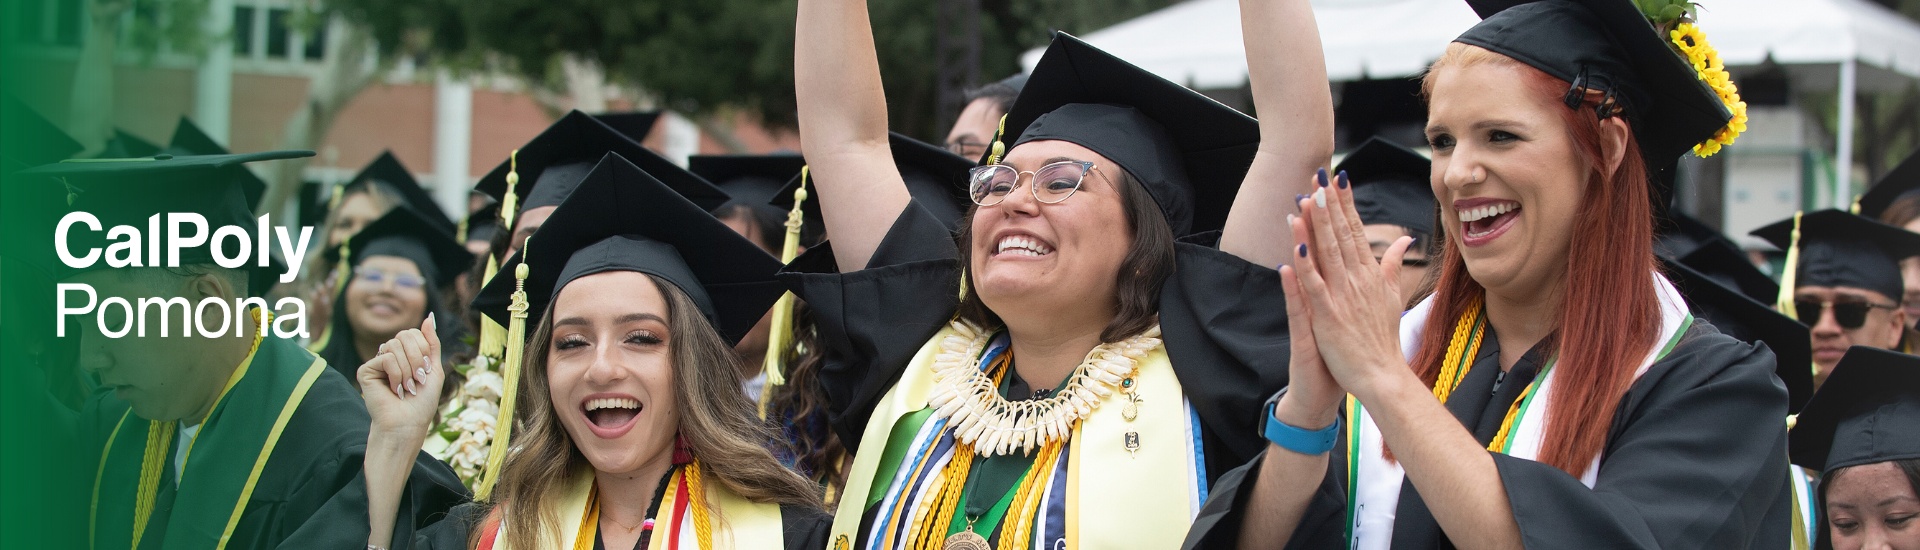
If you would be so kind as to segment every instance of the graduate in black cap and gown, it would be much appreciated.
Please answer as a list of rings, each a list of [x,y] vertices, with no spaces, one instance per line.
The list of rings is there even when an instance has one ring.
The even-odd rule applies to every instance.
[[[783,292],[773,277],[780,263],[691,202],[618,155],[606,154],[526,245],[476,299],[475,308],[532,336],[529,342],[509,340],[508,358],[522,357],[518,397],[525,419],[500,418],[501,424],[519,423],[491,494],[455,510],[416,539],[413,548],[700,548],[823,548],[827,518],[819,509],[813,484],[779,464],[765,446],[771,435],[740,391],[739,358],[729,348]],[[373,444],[387,454],[368,454],[377,541],[407,474],[399,459],[417,451],[437,410],[436,395],[447,371],[431,352],[440,345],[430,334],[411,329],[384,346],[388,351],[360,368],[361,389],[374,415]]]
[[[1920,232],[1920,152],[1908,157],[1884,176],[1854,203],[1854,213],[1912,232]],[[1901,261],[1905,286],[1902,301],[1910,326],[1920,325],[1920,258],[1909,258]]]
[[[444,293],[456,276],[473,263],[473,256],[446,231],[405,205],[390,212],[351,238],[345,247],[332,249],[328,259],[341,262],[340,251],[347,251],[348,278],[333,302],[329,344],[318,353],[340,373],[352,380],[356,368],[376,353],[379,345],[405,329],[420,326],[430,314],[452,319]],[[441,351],[450,357],[459,351],[458,323],[450,322],[439,327],[441,339],[451,344]]]
[[[1257,419],[1270,443],[1260,459],[1223,477],[1186,542],[1192,548],[1782,548],[1787,544],[1791,510],[1785,449],[1787,393],[1775,376],[1776,357],[1763,346],[1741,342],[1702,322],[1655,263],[1653,227],[1670,167],[1688,149],[1708,154],[1739,132],[1737,93],[1708,87],[1725,81],[1722,73],[1703,74],[1628,0],[1545,0],[1529,2],[1469,2],[1484,20],[1458,37],[1424,77],[1430,108],[1425,134],[1433,148],[1433,188],[1441,208],[1441,272],[1433,295],[1403,315],[1395,298],[1396,253],[1376,263],[1354,225],[1352,194],[1336,185],[1324,199],[1302,201],[1307,214],[1294,228],[1309,239],[1303,260],[1283,270],[1293,330],[1290,384]],[[1696,47],[1707,48],[1691,21],[1667,21]]]
[[[316,248],[306,262],[307,268],[300,283],[303,296],[314,309],[313,320],[316,333],[307,347],[317,353],[330,345],[336,297],[342,292],[350,274],[339,265],[342,247],[355,235],[397,208],[410,207],[421,220],[442,232],[453,232],[456,226],[430,194],[391,151],[384,151],[352,177],[332,190],[323,222],[318,228],[326,246]],[[183,119],[175,136],[199,132]]]
[[[1898,301],[1904,286],[1899,261],[1920,254],[1920,235],[1839,210],[1831,209],[1802,214],[1755,230],[1751,233],[1789,252],[1777,308],[1811,327],[1812,361],[1817,383],[1827,377],[1850,347],[1865,346],[1908,352],[1913,342],[1903,341],[1909,325]]]
[[[159,321],[147,318],[144,334],[108,335],[91,322],[81,323],[79,368],[98,379],[99,389],[80,416],[79,429],[88,449],[90,542],[97,548],[201,548],[356,547],[367,542],[365,478],[360,475],[370,419],[354,388],[317,357],[284,336],[298,325],[288,299],[270,309],[263,300],[246,297],[253,261],[232,266],[207,247],[182,248],[177,267],[111,267],[104,259],[85,268],[63,266],[49,249],[5,250],[7,257],[49,267],[61,282],[92,285],[102,296],[178,298],[194,305],[194,335],[161,335]],[[75,210],[94,214],[103,226],[142,226],[156,213],[197,213],[211,228],[238,227],[242,240],[252,240],[256,222],[245,186],[244,163],[312,156],[302,151],[52,164],[17,173],[22,186],[34,180],[36,193],[8,193],[7,218],[30,218],[42,234],[29,239],[35,243],[52,242],[53,220]],[[398,457],[396,467],[412,471],[410,482],[399,490],[395,532],[407,540],[418,520],[443,512],[464,497],[464,488],[445,466],[420,452]],[[69,248],[107,247],[106,232],[70,233]],[[184,331],[185,312],[171,321],[173,331]],[[274,309],[290,314],[286,319],[274,318]]]
[[[1847,352],[1831,377],[1812,398],[1790,433],[1790,453],[1794,464],[1821,473],[1818,498],[1822,511],[1815,548],[1823,550],[1903,549],[1920,548],[1920,527],[1914,524],[1920,516],[1920,357],[1858,345]]]
[[[1437,206],[1429,183],[1430,161],[1415,151],[1378,137],[1371,137],[1350,153],[1333,170],[1345,174],[1352,182],[1355,205],[1365,229],[1369,246],[1375,256],[1382,257],[1401,236],[1415,239],[1401,260],[1403,268],[1399,272],[1399,286],[1405,303],[1410,307],[1429,290],[1430,256],[1438,254],[1439,248],[1434,241]]]
[[[918,547],[1163,548],[1178,544],[1218,473],[1251,457],[1261,447],[1251,422],[1264,396],[1284,386],[1288,336],[1274,266],[1290,260],[1294,243],[1281,224],[1295,208],[1289,200],[1323,181],[1332,150],[1332,109],[1317,30],[1307,1],[1250,2],[1243,10],[1255,102],[1266,119],[1258,121],[1061,33],[1034,69],[983,164],[969,178],[970,207],[953,235],[903,181],[886,140],[885,109],[866,10],[858,1],[802,0],[796,66],[800,130],[830,241],[791,263],[783,277],[814,310],[827,360],[820,373],[836,431],[855,452],[831,541],[838,548]]]

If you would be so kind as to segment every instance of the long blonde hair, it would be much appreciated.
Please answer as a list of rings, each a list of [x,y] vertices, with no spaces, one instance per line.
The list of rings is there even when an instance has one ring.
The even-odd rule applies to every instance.
[[[666,298],[670,328],[670,351],[673,367],[673,391],[679,407],[679,432],[705,467],[701,475],[752,502],[821,507],[815,484],[783,466],[766,447],[776,436],[758,416],[742,389],[737,356],[683,291],[659,277],[647,275]],[[523,363],[517,415],[521,418],[494,493],[494,517],[499,517],[510,548],[554,547],[558,540],[539,540],[544,536],[561,532],[556,505],[571,473],[591,466],[564,429],[552,404],[547,377],[547,351],[552,344],[552,305],[541,316]],[[474,547],[479,537],[492,535],[478,528],[468,547]]]

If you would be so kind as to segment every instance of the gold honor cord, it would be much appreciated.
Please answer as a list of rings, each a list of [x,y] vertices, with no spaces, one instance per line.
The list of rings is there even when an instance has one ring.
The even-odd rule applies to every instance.
[[[763,372],[767,379],[758,399],[758,411],[761,418],[766,419],[768,401],[773,389],[786,383],[782,361],[786,350],[790,345],[795,297],[791,292],[785,292],[778,300],[773,307],[767,346],[763,362]],[[785,230],[780,259],[783,264],[791,263],[798,254],[799,241],[804,222],[803,204],[809,197],[806,185],[809,178],[809,168],[803,164],[800,174],[800,182],[793,194],[794,203],[784,224]]]
[[[508,308],[510,318],[506,335],[506,350],[500,369],[503,379],[500,408],[483,475],[475,492],[477,500],[486,500],[498,478],[509,444],[515,417],[515,412],[522,358],[525,346],[526,322],[529,305],[524,285],[531,270],[525,260],[529,252],[527,244],[523,242],[520,253],[524,260],[515,267],[516,288]]]

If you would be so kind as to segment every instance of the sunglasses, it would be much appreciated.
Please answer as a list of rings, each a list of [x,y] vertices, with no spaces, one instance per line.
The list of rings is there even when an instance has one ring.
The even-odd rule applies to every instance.
[[[1863,299],[1854,298],[1829,301],[1823,301],[1808,299],[1795,299],[1794,306],[1798,319],[1810,325],[1817,324],[1824,311],[1830,309],[1837,324],[1844,329],[1857,329],[1864,325],[1869,311],[1873,309],[1894,309],[1898,306],[1887,304],[1875,304]]]

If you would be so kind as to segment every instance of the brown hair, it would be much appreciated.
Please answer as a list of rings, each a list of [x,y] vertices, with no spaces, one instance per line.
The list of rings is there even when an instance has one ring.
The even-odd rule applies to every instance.
[[[797,470],[811,477],[830,493],[839,494],[848,480],[842,464],[850,452],[832,428],[827,412],[826,393],[819,380],[819,372],[824,365],[824,357],[809,307],[804,301],[795,300],[790,345],[781,350],[781,364],[786,366],[786,384],[771,387],[766,407],[768,418],[786,426],[788,444]]]
[[[704,465],[702,475],[751,502],[821,507],[813,484],[780,464],[765,446],[775,436],[757,417],[753,405],[741,390],[739,358],[700,313],[698,308],[683,291],[662,279],[648,275],[668,301],[671,358],[674,366],[673,391],[679,407],[680,433]],[[551,346],[553,310],[549,305],[531,339],[523,363],[518,410],[518,429],[496,486],[494,502],[511,548],[549,547],[559,542],[538,540],[546,533],[558,533],[558,513],[554,508],[569,475],[577,469],[590,466],[564,429],[552,404],[547,377],[548,350]]]
[[[1920,219],[1920,192],[1909,191],[1900,195],[1881,213],[1879,221],[1897,227],[1902,227],[1916,219]]]
[[[1120,168],[1114,181],[1119,192],[1128,227],[1132,237],[1129,250],[1116,277],[1115,315],[1099,336],[1102,342],[1115,342],[1143,332],[1157,323],[1160,293],[1164,282],[1171,274],[1175,265],[1174,237],[1156,202],[1134,176]],[[1002,325],[1000,318],[981,301],[970,277],[964,279],[965,291],[957,312],[959,318],[987,328]],[[962,267],[971,266],[971,219],[979,210],[975,205],[961,221],[957,241]]]
[[[1585,183],[1586,214],[1575,221],[1574,234],[1583,236],[1579,253],[1569,254],[1556,331],[1548,343],[1559,364],[1554,390],[1557,397],[1548,407],[1540,461],[1579,477],[1604,445],[1617,404],[1632,382],[1636,367],[1656,340],[1660,320],[1652,273],[1656,270],[1652,249],[1653,227],[1648,175],[1636,141],[1629,132],[1619,168],[1609,172],[1604,168],[1600,121],[1593,113],[1601,94],[1590,91],[1580,107],[1563,111],[1568,131],[1583,159],[1596,168]],[[1446,237],[1429,321],[1419,338],[1419,351],[1410,364],[1430,388],[1438,377],[1455,321],[1486,292],[1469,274],[1454,237]],[[1501,54],[1455,42],[1430,68],[1423,82],[1423,94],[1431,99],[1436,76],[1444,70],[1503,63],[1520,69],[1531,92],[1559,99],[1571,85]],[[1442,225],[1443,235],[1453,226]]]

